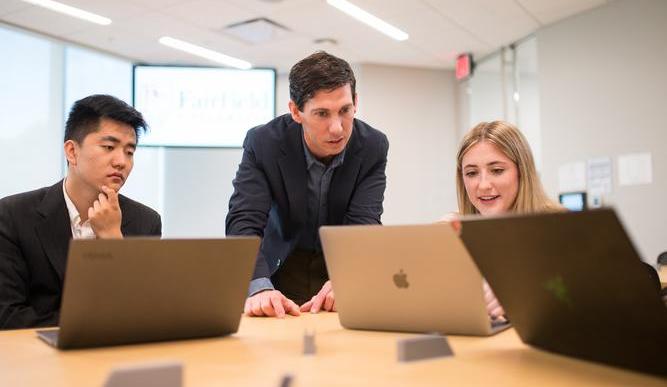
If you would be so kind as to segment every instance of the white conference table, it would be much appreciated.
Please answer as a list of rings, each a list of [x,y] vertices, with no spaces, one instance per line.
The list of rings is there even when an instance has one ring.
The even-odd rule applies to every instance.
[[[456,355],[452,357],[401,363],[397,361],[397,339],[415,336],[410,334],[348,330],[341,328],[336,312],[279,319],[243,317],[238,333],[227,337],[67,351],[59,351],[48,346],[37,338],[34,330],[0,331],[0,387],[36,386],[102,386],[110,370],[116,367],[166,361],[180,361],[184,366],[184,387],[234,385],[277,386],[286,373],[293,374],[293,386],[346,386],[353,385],[376,386],[480,385],[513,386],[667,386],[666,379],[551,354],[524,345],[512,329],[488,338],[457,336],[447,337]],[[306,329],[315,330],[316,355],[302,355],[303,335]]]

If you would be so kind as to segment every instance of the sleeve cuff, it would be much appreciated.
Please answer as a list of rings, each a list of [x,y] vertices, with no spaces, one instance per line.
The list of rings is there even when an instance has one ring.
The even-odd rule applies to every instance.
[[[250,281],[248,292],[248,297],[249,297],[261,291],[266,290],[273,290],[275,289],[272,283],[269,278],[264,277],[260,277]]]

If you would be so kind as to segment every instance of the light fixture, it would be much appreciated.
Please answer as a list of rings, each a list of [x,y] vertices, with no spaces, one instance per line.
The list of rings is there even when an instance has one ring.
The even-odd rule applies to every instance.
[[[244,70],[252,68],[252,64],[246,61],[226,55],[221,53],[174,38],[164,36],[159,39],[159,43],[172,48],[222,64],[228,66]]]
[[[344,12],[358,20],[370,26],[396,40],[401,41],[407,40],[409,36],[407,33],[395,27],[379,18],[351,3],[345,0],[327,0],[328,4]]]
[[[58,12],[100,25],[108,25],[112,23],[111,19],[74,7],[65,4],[50,0],[23,0],[24,2],[43,7],[53,11]]]
[[[261,44],[277,40],[283,37],[289,33],[289,30],[285,27],[276,22],[266,18],[262,17],[231,24],[225,27],[223,31],[249,44]]]

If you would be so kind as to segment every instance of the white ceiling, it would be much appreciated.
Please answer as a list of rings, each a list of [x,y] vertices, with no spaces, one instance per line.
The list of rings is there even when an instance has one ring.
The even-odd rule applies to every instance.
[[[60,1],[112,19],[110,26],[99,26],[16,0],[0,0],[0,20],[7,23],[146,63],[212,65],[207,61],[160,45],[156,40],[165,35],[191,42],[250,62],[257,67],[276,67],[282,72],[288,71],[292,64],[316,50],[324,49],[355,63],[372,63],[431,68],[452,68],[457,53],[470,52],[480,57],[526,36],[546,25],[604,4],[611,0],[350,0],[355,4],[407,32],[411,36],[407,41],[397,42],[362,24],[327,4],[325,0],[64,0]],[[223,31],[224,26],[263,16],[291,30],[278,39],[260,44],[248,44]],[[313,43],[318,38],[331,38],[337,40],[337,45]]]

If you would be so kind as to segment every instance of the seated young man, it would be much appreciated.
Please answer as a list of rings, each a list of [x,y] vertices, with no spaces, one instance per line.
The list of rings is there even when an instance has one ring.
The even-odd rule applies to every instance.
[[[127,235],[161,235],[161,219],[157,212],[118,193],[131,172],[139,134],[145,130],[146,124],[141,114],[123,101],[107,95],[92,95],[76,102],[71,109],[66,125],[64,140],[64,152],[68,166],[66,178],[49,187],[10,196],[0,199],[0,329],[22,328],[57,325],[70,238],[122,238]]]

